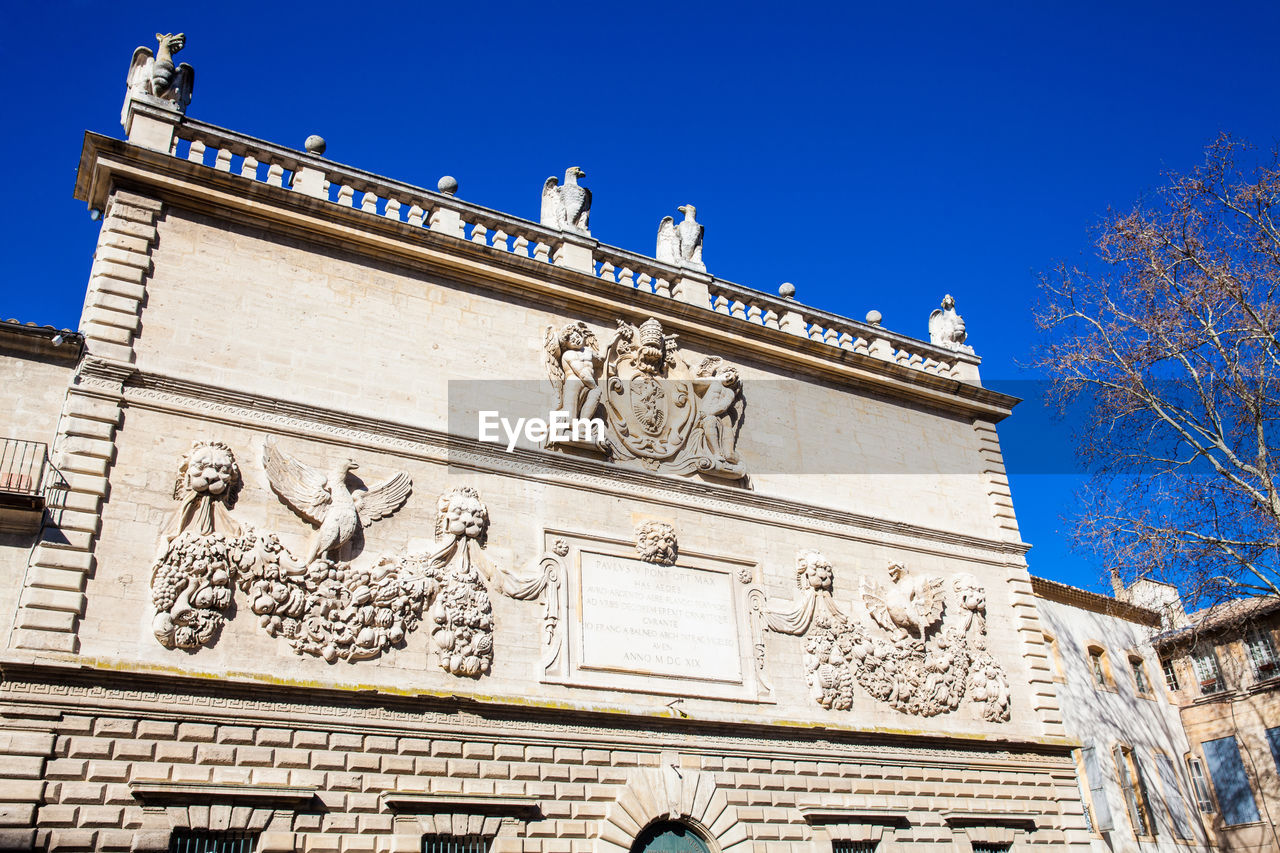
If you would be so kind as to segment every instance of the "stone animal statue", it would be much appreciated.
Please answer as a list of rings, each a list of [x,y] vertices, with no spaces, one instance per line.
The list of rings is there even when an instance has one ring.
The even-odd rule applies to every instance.
[[[702,249],[704,226],[696,221],[696,208],[692,205],[682,205],[676,209],[684,215],[684,219],[677,225],[672,217],[663,217],[659,227],[655,258],[662,262],[699,269],[705,269],[702,259]]]
[[[346,485],[347,474],[358,466],[352,459],[343,459],[327,474],[305,465],[278,448],[271,437],[264,444],[263,463],[270,484],[279,497],[296,512],[318,528],[301,563],[305,566],[340,549],[351,540],[359,523],[365,527],[397,510],[410,494],[412,483],[406,472],[399,472],[372,489],[351,492]]]
[[[966,344],[967,334],[963,318],[955,311],[955,299],[948,293],[944,298],[939,309],[935,309],[931,314],[929,320],[929,329],[931,343],[951,350],[972,353],[974,349]]]
[[[157,34],[158,48],[154,55],[148,47],[138,47],[134,52],[127,78],[127,88],[130,95],[145,95],[174,102],[180,111],[184,111],[193,94],[195,75],[194,69],[188,64],[184,63],[175,67],[173,58],[185,45],[185,34]]]
[[[566,169],[564,182],[561,186],[555,176],[549,177],[544,184],[541,203],[540,222],[543,226],[563,230],[589,231],[588,223],[591,204],[591,190],[578,184],[578,179],[586,177],[586,173],[577,166]]]
[[[862,577],[862,598],[869,614],[879,625],[900,640],[911,636],[923,641],[925,632],[941,618],[944,605],[943,582],[941,578],[925,576],[906,578],[905,568],[895,563],[888,568],[893,585],[886,587]]]

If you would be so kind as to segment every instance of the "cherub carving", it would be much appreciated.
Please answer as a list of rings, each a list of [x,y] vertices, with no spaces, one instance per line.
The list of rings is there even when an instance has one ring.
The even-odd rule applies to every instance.
[[[964,320],[955,310],[955,299],[948,293],[944,298],[939,309],[935,309],[931,314],[929,320],[930,343],[955,351],[973,353],[973,348],[965,343],[967,336]]]
[[[723,362],[719,357],[708,357],[700,363],[694,383],[695,390],[700,394],[699,423],[707,450],[716,464],[721,467],[737,464],[736,444],[745,415],[745,400],[741,392],[741,384],[736,368]]]
[[[326,557],[339,550],[352,539],[358,525],[369,526],[374,522],[393,513],[404,503],[412,489],[412,482],[405,472],[398,472],[372,489],[351,492],[346,485],[347,474],[359,466],[351,459],[340,460],[327,475],[303,464],[277,447],[273,437],[268,437],[264,445],[263,464],[272,487],[279,497],[296,512],[319,529],[312,538],[302,563],[304,567],[320,557]]]
[[[890,565],[889,574],[894,585],[887,588],[863,576],[861,584],[863,599],[869,614],[876,623],[899,639],[905,639],[914,635],[915,639],[923,641],[925,632],[940,619],[944,605],[943,580],[937,577],[925,576],[910,578],[903,582],[906,572],[903,566],[895,563]]]
[[[674,265],[706,270],[702,259],[702,250],[704,227],[695,220],[696,208],[692,205],[684,205],[677,208],[685,217],[678,226],[670,215],[661,220],[657,237],[655,256],[657,260]]]
[[[584,322],[567,324],[557,332],[553,326],[547,326],[544,338],[544,361],[550,382],[555,390],[557,410],[567,411],[571,420],[594,418],[600,409],[601,395],[597,375],[599,357],[597,353],[598,343],[594,333]]]
[[[556,177],[552,176],[545,181],[542,196],[540,216],[540,225],[561,230],[575,230],[589,233],[588,225],[591,203],[591,190],[578,184],[578,179],[586,177],[586,173],[577,166],[566,169],[564,182],[561,186]]]
[[[676,531],[671,525],[660,521],[650,520],[642,523],[636,527],[636,551],[641,560],[661,565],[674,565],[678,556],[678,548]]]
[[[193,94],[195,74],[193,68],[185,63],[175,67],[173,58],[185,45],[185,34],[157,34],[158,48],[154,56],[149,48],[139,46],[134,52],[126,82],[129,95],[142,95],[173,101],[179,111],[184,111]],[[126,117],[122,114],[122,123]]]

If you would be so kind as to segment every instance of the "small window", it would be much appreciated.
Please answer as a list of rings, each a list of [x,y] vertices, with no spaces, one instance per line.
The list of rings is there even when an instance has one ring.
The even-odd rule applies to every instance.
[[[1172,658],[1161,658],[1161,667],[1168,689],[1172,692],[1176,692],[1181,689]]]
[[[863,841],[834,840],[832,843],[832,849],[833,853],[874,853],[877,847],[878,842],[873,840]]]
[[[1198,807],[1201,812],[1210,814],[1215,811],[1211,793],[1204,771],[1203,765],[1199,758],[1188,755],[1186,761],[1193,785]]]
[[[1196,651],[1192,657],[1193,667],[1202,695],[1208,695],[1223,692],[1226,688],[1214,649],[1207,648]]]
[[[489,845],[489,840],[486,836],[470,835],[427,834],[422,837],[422,853],[487,853]]]
[[[1088,649],[1090,670],[1095,686],[1099,689],[1106,690],[1110,689],[1109,669],[1106,659],[1105,651],[1099,647],[1093,646]]]
[[[256,848],[257,833],[245,831],[223,831],[176,829],[170,833],[169,853],[252,853]]]
[[[1149,809],[1149,800],[1144,780],[1134,758],[1133,750],[1125,746],[1116,746],[1114,756],[1119,780],[1135,835],[1142,837],[1153,837],[1155,833]]]
[[[1130,656],[1129,661],[1133,673],[1135,685],[1138,694],[1144,696],[1148,696],[1152,695],[1151,685],[1145,669],[1145,663],[1140,657],[1134,656]]]
[[[1246,641],[1249,657],[1256,679],[1261,680],[1268,679],[1280,675],[1275,647],[1269,632],[1255,631],[1248,635]]]

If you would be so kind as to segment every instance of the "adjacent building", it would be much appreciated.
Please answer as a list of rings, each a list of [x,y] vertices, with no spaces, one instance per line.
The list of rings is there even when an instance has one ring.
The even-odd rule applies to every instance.
[[[1231,851],[1280,851],[1277,823],[1280,818],[1280,658],[1277,654],[1277,631],[1280,627],[1280,598],[1237,599],[1186,616],[1175,592],[1166,587],[1166,600],[1170,601],[1168,629],[1153,639],[1160,658],[1162,680],[1181,708],[1181,719],[1191,745],[1190,770],[1196,779],[1200,808],[1218,846]]]
[[[1212,842],[1201,819],[1199,792],[1204,784],[1192,773],[1198,769],[1182,727],[1176,696],[1167,690],[1150,637],[1160,628],[1159,612],[1035,576],[1032,580],[1054,667],[1066,733],[1082,745],[1076,753],[1080,785],[1095,851],[1125,853],[1140,851],[1207,850]]]
[[[84,356],[49,367],[47,424],[19,422],[13,437],[47,442],[61,488],[45,491],[39,530],[0,540],[2,633],[0,845],[8,849],[607,853],[676,849],[698,853],[849,853],[909,845],[919,851],[1083,850],[1091,842],[1040,606],[1028,574],[995,430],[1017,401],[986,388],[951,298],[932,315],[928,342],[801,304],[709,276],[693,206],[659,223],[654,258],[599,242],[581,168],[529,189],[536,222],[464,201],[452,179],[429,191],[326,159],[319,138],[298,151],[187,117],[192,71],[174,61],[181,35],[134,53],[124,111],[125,140],[87,133],[75,193],[102,221],[82,322]],[[30,390],[8,383],[7,407]]]

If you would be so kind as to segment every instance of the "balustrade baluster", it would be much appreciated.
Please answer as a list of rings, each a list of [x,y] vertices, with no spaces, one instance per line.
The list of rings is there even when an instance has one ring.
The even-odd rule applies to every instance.
[[[729,305],[729,301],[723,294],[714,296],[712,303],[713,310],[717,313],[726,315],[730,315]]]
[[[343,184],[339,190],[336,203],[342,206],[350,207],[354,207],[354,188],[349,185]]]
[[[537,242],[534,248],[534,252],[533,256],[535,260],[539,260],[545,262],[550,262],[550,255],[551,247],[547,244],[541,242]]]
[[[384,217],[400,222],[400,216],[401,202],[392,198],[388,198],[384,211]]]
[[[509,252],[507,242],[509,235],[503,229],[499,228],[493,232],[491,240],[491,246],[503,252]]]
[[[378,200],[378,196],[370,190],[363,193],[360,209],[364,212],[371,213],[376,213],[376,209]]]
[[[646,273],[641,273],[637,280],[637,288],[647,293],[652,292],[652,277]]]
[[[266,183],[271,186],[282,187],[284,171],[283,167],[277,164],[270,164],[268,170]]]
[[[658,278],[655,284],[655,288],[654,292],[658,295],[667,298],[671,298],[671,289],[670,282],[664,278]]]
[[[738,301],[734,301],[731,308],[731,315],[738,319],[745,320],[747,319],[745,303]]]
[[[193,140],[189,148],[187,159],[192,162],[198,163],[203,165],[204,155],[206,148],[205,144],[199,140]]]
[[[762,325],[763,321],[762,316],[762,311],[760,307],[755,305],[750,305],[747,309],[747,321],[757,325]]]
[[[482,245],[487,245],[487,228],[482,224],[478,222],[473,224],[470,241]]]
[[[413,226],[420,227],[423,225],[425,212],[423,208],[414,202],[409,208],[407,216],[407,223]]]
[[[779,318],[776,312],[771,309],[765,311],[763,318],[763,325],[768,328],[775,329],[780,329],[780,325]]]
[[[257,175],[259,162],[255,157],[246,154],[242,163],[240,172],[241,176],[246,177],[252,180],[257,180]]]
[[[820,342],[824,341],[822,327],[815,323],[810,325],[808,332],[808,337],[812,340]]]
[[[617,281],[614,274],[615,268],[608,260],[601,263],[599,278],[612,282]]]
[[[524,258],[529,256],[528,249],[530,245],[528,239],[521,235],[518,235],[513,242],[512,252]]]
[[[216,170],[229,173],[231,169],[232,153],[230,149],[226,147],[220,147],[217,152],[214,166]]]
[[[634,288],[635,284],[633,279],[634,273],[629,267],[623,267],[619,273],[618,282],[623,285],[629,288]]]

